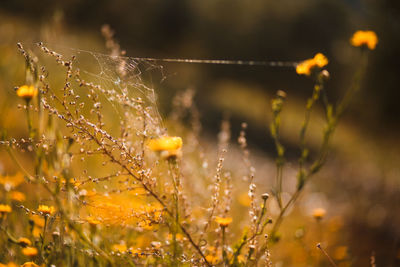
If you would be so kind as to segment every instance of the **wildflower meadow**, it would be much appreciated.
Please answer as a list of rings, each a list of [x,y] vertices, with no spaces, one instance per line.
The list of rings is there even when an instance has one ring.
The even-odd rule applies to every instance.
[[[30,25],[2,10],[7,18],[0,28],[0,37],[12,33],[14,37],[0,44],[0,266],[348,266],[399,266],[400,248],[398,228],[399,178],[395,167],[399,154],[387,135],[388,148],[372,150],[383,157],[371,159],[366,151],[373,146],[373,131],[358,132],[348,117],[360,111],[356,107],[368,100],[365,92],[373,63],[378,61],[379,49],[385,50],[386,43],[374,26],[352,27],[337,44],[341,52],[334,53],[326,47],[306,47],[307,57],[293,57],[280,54],[274,59],[240,57],[233,59],[225,55],[182,56],[149,54],[142,56],[135,53],[112,25],[104,24],[96,32],[100,37],[83,36],[57,28],[59,13],[54,13],[54,25],[43,26],[41,38],[28,38]],[[212,91],[202,91],[202,86],[191,86],[191,79],[201,84],[210,77],[193,67],[217,68],[221,71],[242,71],[249,81],[256,71],[280,76],[266,95],[257,89],[222,79]],[[386,185],[371,178],[356,182],[360,174],[385,173]],[[366,223],[372,230],[361,231]],[[282,75],[293,81],[288,85]],[[191,45],[195,46],[199,40],[193,39]],[[301,91],[302,83],[308,89]]]

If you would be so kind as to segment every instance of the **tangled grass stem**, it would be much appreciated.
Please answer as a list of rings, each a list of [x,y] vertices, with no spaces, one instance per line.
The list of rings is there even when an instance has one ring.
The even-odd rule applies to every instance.
[[[145,191],[149,193],[158,203],[160,203],[163,208],[170,217],[173,218],[175,217],[173,213],[159,196],[141,179],[133,173],[131,169],[127,165],[115,158],[115,157],[107,148],[103,146],[101,142],[96,135],[92,134],[87,128],[79,126],[71,120],[63,116],[60,117],[68,123],[69,123],[74,127],[79,130],[91,137],[99,147],[102,147],[105,154],[109,157],[111,161],[116,163],[119,165],[135,180],[141,183],[141,185]],[[188,239],[191,244],[203,259],[207,266],[212,266],[208,261],[198,245],[194,241],[190,234],[182,224],[178,221],[178,225],[180,229]],[[46,102],[42,102],[45,108],[51,108]]]

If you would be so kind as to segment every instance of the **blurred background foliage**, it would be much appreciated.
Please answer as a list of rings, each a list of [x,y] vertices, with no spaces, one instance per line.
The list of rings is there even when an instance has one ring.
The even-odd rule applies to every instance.
[[[357,63],[357,51],[349,45],[349,38],[355,30],[375,30],[380,38],[377,49],[371,53],[368,70],[362,88],[344,118],[335,137],[330,162],[312,185],[312,190],[320,190],[329,201],[328,213],[340,215],[343,226],[342,243],[350,248],[356,266],[366,265],[372,250],[376,252],[378,262],[386,266],[399,264],[400,252],[400,170],[399,130],[400,116],[399,102],[400,38],[400,2],[396,0],[287,0],[276,1],[256,0],[247,1],[233,0],[147,0],[85,0],[54,1],[4,0],[0,2],[0,127],[18,127],[22,133],[25,126],[11,124],[16,117],[7,110],[17,102],[13,88],[24,83],[23,60],[15,47],[16,42],[30,43],[40,41],[56,45],[102,52],[106,49],[99,29],[107,22],[115,31],[116,37],[129,56],[136,57],[291,61],[300,61],[322,51],[329,59],[328,69],[332,79],[327,83],[328,96],[337,100],[349,85]],[[177,93],[188,88],[196,89],[195,100],[202,114],[203,132],[215,137],[222,118],[227,115],[232,121],[233,136],[238,136],[241,121],[248,122],[249,143],[264,153],[273,155],[273,144],[267,133],[271,97],[279,88],[288,94],[287,105],[283,114],[283,138],[289,149],[289,155],[297,156],[298,131],[303,117],[304,104],[313,86],[311,79],[299,77],[292,68],[281,68],[163,63],[167,79],[162,82],[157,77],[153,83],[160,97],[160,104],[165,115],[171,108],[171,99]],[[315,113],[315,124],[310,126],[309,145],[319,146],[321,116]]]

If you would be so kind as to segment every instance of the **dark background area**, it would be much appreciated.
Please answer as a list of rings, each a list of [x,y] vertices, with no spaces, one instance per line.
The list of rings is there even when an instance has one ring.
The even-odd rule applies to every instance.
[[[129,56],[147,56],[156,57],[265,60],[296,61],[311,57],[317,52],[323,52],[331,61],[328,68],[333,78],[328,85],[332,98],[342,93],[350,78],[348,74],[352,69],[352,62],[341,49],[355,30],[368,29],[376,31],[379,37],[378,47],[372,55],[360,102],[353,106],[352,118],[365,127],[373,125],[377,132],[392,130],[397,132],[400,112],[398,101],[400,94],[398,87],[400,64],[400,2],[395,0],[338,1],[334,0],[304,1],[241,1],[235,0],[201,1],[159,0],[143,1],[121,0],[55,1],[3,0],[0,5],[0,10],[40,24],[45,24],[60,18],[69,28],[90,31],[100,34],[100,26],[107,23],[115,29],[117,38]],[[206,91],[215,80],[224,78],[264,85],[274,91],[288,88],[290,95],[298,96],[307,95],[312,85],[308,79],[298,79],[295,73],[280,69],[266,69],[262,67],[214,66],[199,66],[203,77],[197,81],[192,81],[191,85],[202,91]]]

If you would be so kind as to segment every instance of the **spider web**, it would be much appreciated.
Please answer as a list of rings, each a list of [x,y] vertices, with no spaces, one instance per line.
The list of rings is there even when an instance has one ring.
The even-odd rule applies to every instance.
[[[146,102],[146,107],[151,114],[150,118],[158,120],[154,124],[162,127],[163,121],[157,107],[157,95],[155,91],[156,86],[161,85],[166,78],[170,77],[165,72],[163,64],[167,63],[190,64],[238,65],[245,66],[261,66],[273,68],[293,68],[299,63],[294,61],[263,61],[239,60],[190,59],[174,58],[160,58],[117,56],[91,51],[67,47],[57,44],[49,44],[44,44],[50,49],[54,48],[61,51],[64,60],[68,60],[73,54],[75,57],[74,66],[79,69],[81,75],[90,82],[97,84],[109,92],[114,92],[108,95],[103,94],[116,110],[118,110],[115,95],[139,98]],[[123,115],[117,114],[121,117]]]

